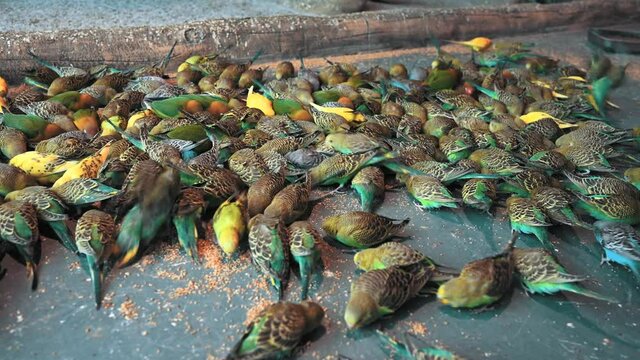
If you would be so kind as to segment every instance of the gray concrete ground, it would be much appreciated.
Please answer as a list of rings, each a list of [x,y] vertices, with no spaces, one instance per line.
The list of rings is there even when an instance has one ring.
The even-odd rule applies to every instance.
[[[378,1],[356,0],[193,0],[186,1],[166,0],[142,1],[116,0],[105,1],[95,0],[57,0],[53,1],[31,0],[0,0],[0,31],[33,31],[70,30],[96,28],[107,29],[117,27],[156,26],[174,25],[189,22],[223,18],[234,18],[281,15],[311,15],[332,14],[364,10],[395,9],[403,7],[442,7],[493,6],[519,2],[515,0],[384,0]]]
[[[281,1],[267,0],[239,0],[235,1],[211,0],[194,0],[184,1],[166,0],[144,1],[113,0],[109,1],[91,0],[65,0],[47,1],[46,7],[40,0],[0,0],[0,22],[2,31],[44,31],[70,29],[105,28],[143,26],[159,26],[179,24],[187,22],[221,18],[283,15],[287,14],[312,15],[313,13],[283,5]]]
[[[203,241],[204,265],[200,268],[190,263],[175,244],[156,249],[135,266],[113,272],[107,282],[105,308],[97,312],[92,306],[90,282],[71,257],[55,242],[46,241],[41,269],[41,285],[36,292],[30,292],[23,268],[5,260],[10,272],[0,285],[0,349],[5,359],[81,359],[92,358],[173,359],[221,359],[243,332],[247,312],[256,305],[263,305],[274,299],[273,293],[256,274],[246,253],[235,261],[222,261],[217,247]],[[327,317],[323,329],[313,334],[311,342],[304,345],[300,359],[335,359],[338,353],[353,359],[386,359],[372,330],[379,326],[393,334],[414,333],[426,343],[445,346],[470,359],[636,359],[640,350],[638,297],[640,289],[629,271],[615,266],[600,266],[600,251],[591,233],[566,227],[553,227],[552,238],[559,250],[558,257],[571,273],[590,275],[593,280],[585,286],[615,297],[621,303],[609,304],[573,295],[528,296],[518,287],[493,309],[480,313],[455,310],[442,306],[432,298],[416,298],[395,315],[365,330],[347,334],[342,317],[350,283],[357,275],[350,256],[328,245],[321,246],[326,264],[321,282],[316,282],[309,295],[327,309]],[[495,254],[509,239],[509,225],[502,209],[493,217],[469,210],[423,212],[411,205],[404,191],[389,193],[378,213],[395,218],[412,218],[405,234],[412,236],[407,242],[442,264],[458,267],[471,260]],[[640,110],[640,57],[624,57],[617,60],[631,62],[626,83],[612,94],[611,100],[623,108],[611,114],[616,124],[627,127],[639,126]],[[571,31],[515,38],[524,41],[535,41],[539,51],[571,62],[584,64],[587,54],[585,31]],[[357,202],[352,194],[343,194],[323,201],[313,209],[310,220],[317,225],[328,215],[357,209]],[[399,61],[428,67],[432,59],[433,49],[406,51],[400,56],[385,54],[385,58],[360,57],[363,68],[374,63],[388,64]],[[289,300],[298,299],[299,285],[294,275],[286,295]],[[537,241],[525,236],[526,245],[537,246]],[[449,47],[452,52],[461,48]]]

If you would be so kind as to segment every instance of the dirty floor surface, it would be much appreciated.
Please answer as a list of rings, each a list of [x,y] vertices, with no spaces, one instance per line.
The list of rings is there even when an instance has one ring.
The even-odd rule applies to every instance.
[[[200,241],[203,266],[194,266],[179,250],[177,244],[162,246],[145,257],[135,266],[113,272],[107,280],[104,309],[94,310],[89,279],[56,242],[45,241],[40,286],[36,292],[31,292],[23,268],[6,259],[9,272],[0,285],[0,348],[3,358],[26,359],[146,358],[163,359],[222,359],[244,330],[246,317],[255,314],[254,306],[264,306],[274,299],[273,291],[256,274],[246,253],[232,261],[222,260],[220,250],[209,241]],[[600,251],[591,233],[566,227],[553,227],[552,234],[561,261],[571,273],[592,275],[593,281],[586,284],[589,288],[614,296],[621,303],[609,304],[573,295],[528,296],[518,287],[494,308],[481,313],[455,310],[442,306],[432,298],[417,298],[395,315],[369,329],[347,334],[342,317],[350,283],[356,275],[350,255],[328,245],[321,246],[326,265],[321,282],[315,281],[310,296],[326,308],[327,316],[323,329],[313,334],[313,339],[303,347],[300,359],[329,359],[341,354],[353,359],[383,359],[387,357],[380,348],[372,330],[380,326],[395,335],[411,332],[427,343],[444,346],[469,359],[637,359],[640,352],[640,289],[629,271],[615,266],[600,265]],[[470,260],[495,254],[508,241],[509,229],[504,210],[499,208],[494,217],[470,210],[424,212],[411,205],[404,191],[389,193],[378,213],[395,218],[412,218],[405,234],[412,236],[406,243],[423,251],[438,262],[449,266],[460,267]],[[623,109],[612,114],[619,126],[640,126],[640,64],[638,57],[621,59],[631,62],[626,83],[614,92],[611,99]],[[535,41],[540,52],[583,64],[587,53],[584,31],[570,31],[517,38],[526,41]],[[417,49],[388,54],[366,55],[345,58],[367,66],[373,63],[387,64],[398,61],[419,66],[429,66],[434,49]],[[357,209],[357,202],[352,193],[326,199],[314,208],[311,219],[316,225],[327,215]],[[298,300],[299,284],[294,276],[287,292],[287,299]],[[524,238],[526,245],[537,246],[534,239]]]

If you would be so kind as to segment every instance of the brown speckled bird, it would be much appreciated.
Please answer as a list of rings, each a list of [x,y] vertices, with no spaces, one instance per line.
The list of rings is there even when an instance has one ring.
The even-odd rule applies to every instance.
[[[264,215],[273,218],[282,220],[285,224],[289,224],[301,217],[307,211],[308,207],[310,192],[310,185],[308,181],[304,183],[290,184],[285,187],[275,195],[268,207],[264,211]]]
[[[226,358],[228,360],[271,359],[288,358],[292,356],[292,352],[304,336],[310,333],[320,326],[325,314],[321,306],[314,302],[304,301],[299,304],[288,302],[280,302],[270,305],[259,313],[253,320],[238,343],[234,347]]]
[[[73,179],[65,183],[53,190],[67,205],[81,205],[88,204],[109,199],[118,194],[118,190],[105,185],[93,179],[81,178]]]
[[[298,264],[300,277],[301,293],[301,299],[303,300],[307,298],[308,291],[311,277],[321,261],[319,251],[316,246],[320,241],[321,237],[312,224],[307,221],[297,221],[288,226],[288,235],[290,243],[290,249],[293,260]]]
[[[541,248],[514,248],[512,254],[516,271],[520,277],[522,284],[527,291],[533,294],[539,293],[544,294],[551,294],[563,291],[567,291],[605,301],[616,302],[614,299],[599,294],[593,291],[586,289],[578,283],[587,280],[587,277],[569,274],[566,270],[549,251]]]
[[[593,229],[592,226],[579,219],[570,206],[574,202],[574,198],[564,190],[556,188],[543,186],[536,189],[532,194],[532,199],[535,205],[543,211],[553,222],[573,226],[579,226],[589,230]]]
[[[321,111],[311,107],[311,113],[314,121],[325,133],[329,133],[346,132],[350,129],[348,122],[341,116],[337,114]]]
[[[14,166],[8,164],[0,163],[0,196],[4,197],[9,193],[13,191],[22,189],[28,186],[36,185],[36,180],[31,176],[26,173],[22,170]]]
[[[75,242],[80,253],[84,255],[89,266],[89,271],[93,285],[96,307],[99,308],[101,304],[102,285],[102,277],[101,266],[103,262],[108,254],[110,247],[114,244],[116,233],[116,226],[112,216],[104,212],[93,209],[86,212],[81,216],[76,225],[75,236]]]
[[[359,197],[362,211],[372,212],[375,206],[381,203],[384,199],[386,188],[385,190],[384,174],[380,168],[372,166],[361,169],[351,181],[351,188],[355,190]]]
[[[349,329],[360,328],[372,323],[382,317],[393,313],[401,307],[409,300],[416,296],[430,278],[431,273],[428,268],[420,266],[408,269],[402,269],[398,267],[392,267],[385,269],[368,271],[352,282],[350,295],[345,312],[344,319]]]
[[[249,189],[247,195],[249,216],[252,217],[263,212],[269,206],[276,195],[285,187],[286,181],[284,174],[284,172],[280,172],[276,173],[268,172],[257,180]]]
[[[376,245],[387,240],[392,237],[397,237],[399,232],[409,223],[410,219],[405,219],[398,223],[397,220],[367,212],[359,211],[355,211],[344,214],[327,217],[323,222],[322,227],[327,234],[345,245],[357,248],[364,248]]]
[[[463,185],[462,192],[462,200],[464,204],[470,207],[484,211],[489,212],[497,196],[497,187],[494,181],[489,179],[470,179]]]
[[[271,283],[278,292],[279,299],[283,298],[285,289],[288,282],[289,274],[290,252],[287,233],[287,228],[281,220],[270,218],[262,214],[258,214],[251,219],[248,224],[249,232],[248,237],[251,257],[252,261],[261,273],[269,277]]]
[[[31,289],[36,290],[38,282],[37,265],[36,253],[39,254],[40,240],[37,215],[37,210],[32,204],[21,201],[10,201],[0,205],[0,238],[14,245],[26,265],[28,273],[32,280]]]
[[[513,236],[503,252],[497,255],[470,262],[463,267],[458,277],[450,280],[440,286],[437,293],[437,297],[441,303],[456,308],[474,308],[483,306],[487,306],[497,301],[511,288],[514,270],[514,264],[512,256],[513,246],[517,237]]]
[[[249,148],[245,148],[237,151],[230,156],[228,163],[231,170],[237,174],[244,183],[250,186],[256,182],[261,177],[266,174],[269,170],[263,158],[254,150]]]

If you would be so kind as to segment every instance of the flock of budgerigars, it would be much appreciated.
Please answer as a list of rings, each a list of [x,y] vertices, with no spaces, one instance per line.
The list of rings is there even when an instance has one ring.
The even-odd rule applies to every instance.
[[[338,214],[323,219],[323,232],[346,247],[359,249],[353,260],[362,273],[353,282],[343,317],[349,329],[364,327],[394,312],[416,295],[434,293],[442,304],[457,308],[487,307],[499,300],[512,286],[515,275],[528,293],[550,294],[565,290],[611,303],[615,300],[582,286],[585,277],[571,274],[556,260],[547,229],[551,226],[576,226],[592,230],[603,251],[603,259],[628,268],[640,278],[640,237],[632,225],[640,223],[639,129],[617,129],[607,120],[613,106],[606,95],[624,80],[625,67],[596,52],[586,70],[532,52],[528,44],[477,38],[461,43],[471,49],[471,60],[463,61],[437,47],[437,56],[428,69],[394,64],[388,69],[377,66],[364,70],[350,64],[329,62],[320,69],[298,68],[288,61],[278,63],[272,77],[250,63],[233,61],[220,54],[189,57],[170,78],[164,70],[173,50],[158,64],[125,70],[100,65],[87,69],[55,66],[31,53],[36,67],[24,78],[24,84],[11,91],[0,77],[0,148],[2,159],[0,170],[0,260],[7,254],[25,265],[35,290],[42,231],[76,254],[92,280],[97,307],[101,300],[101,278],[111,267],[131,265],[166,233],[180,244],[187,256],[199,263],[196,241],[212,226],[215,241],[228,257],[239,253],[247,241],[254,268],[274,286],[280,301],[262,310],[230,353],[229,359],[258,359],[290,356],[301,338],[319,326],[325,314],[320,304],[306,300],[313,273],[318,270],[320,232],[306,220],[314,202],[351,186],[363,210]],[[467,263],[461,270],[444,267],[407,245],[391,241],[410,220],[394,220],[375,213],[387,190],[404,188],[415,205],[425,210],[466,207],[490,213],[496,203],[507,208],[513,236],[500,254]],[[429,347],[419,349],[379,332],[384,348],[408,358],[461,358],[445,349]],[[282,302],[293,262],[300,273],[301,303]],[[535,248],[514,247],[519,233],[535,235],[542,247]]]

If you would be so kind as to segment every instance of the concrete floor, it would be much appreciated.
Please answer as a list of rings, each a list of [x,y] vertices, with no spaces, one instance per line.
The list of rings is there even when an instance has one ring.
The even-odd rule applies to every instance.
[[[162,26],[222,18],[236,18],[283,15],[320,15],[348,3],[358,3],[362,0],[325,0],[319,7],[316,0],[201,0],[178,1],[172,0],[137,1],[119,0],[102,1],[98,0],[63,0],[47,1],[47,6],[42,6],[42,0],[0,0],[0,31],[29,31],[76,30],[94,28],[107,29],[119,27]],[[417,1],[403,0],[399,1],[389,0],[370,1],[364,5],[363,10],[376,10],[395,9],[403,7],[416,7],[451,8],[471,6],[496,6],[516,3],[518,0],[439,0]],[[343,5],[328,5],[328,3],[337,4]]]
[[[45,241],[40,286],[36,292],[31,292],[22,267],[6,260],[9,272],[0,285],[0,351],[10,359],[84,359],[89,358],[222,359],[243,331],[245,319],[255,305],[262,306],[274,299],[274,294],[256,274],[246,253],[234,261],[223,261],[216,246],[202,240],[200,246],[205,255],[202,267],[194,266],[180,253],[176,244],[162,246],[146,256],[135,266],[113,272],[106,283],[105,309],[96,312],[92,304],[90,282],[74,261],[56,242]],[[326,265],[321,281],[312,288],[309,296],[326,307],[327,317],[324,325],[303,348],[300,359],[334,359],[340,354],[356,359],[386,359],[372,330],[379,326],[395,335],[410,331],[428,343],[442,345],[469,359],[637,359],[640,351],[640,311],[637,306],[640,288],[629,271],[615,266],[599,266],[600,251],[591,233],[566,227],[554,227],[551,233],[561,261],[571,273],[591,275],[594,281],[585,286],[615,297],[621,303],[609,304],[573,295],[528,296],[518,287],[493,309],[482,313],[455,310],[441,305],[433,299],[415,299],[392,317],[367,329],[348,334],[342,318],[350,282],[357,275],[350,256],[324,243],[322,249]],[[412,218],[405,234],[412,236],[406,243],[420,250],[442,264],[459,267],[471,260],[495,254],[509,238],[509,226],[503,210],[499,210],[494,218],[469,210],[425,212],[411,206],[405,192],[389,193],[378,213],[395,218]],[[612,94],[611,100],[623,108],[611,114],[620,127],[640,126],[640,66],[639,57],[625,57],[617,60],[631,62],[626,83]],[[537,43],[538,51],[575,63],[583,63],[587,57],[584,31],[568,31],[516,38]],[[373,63],[387,64],[398,61],[423,67],[431,63],[432,49],[416,49],[393,54],[364,55],[347,58],[361,63],[363,68]],[[317,225],[328,215],[357,209],[358,204],[352,193],[323,200],[313,209],[310,220]],[[286,298],[296,301],[299,293],[298,281],[293,275]],[[536,246],[536,240],[525,238],[525,245]],[[308,59],[319,65],[320,60]]]
[[[267,16],[293,14],[300,15],[312,15],[312,13],[294,9],[274,0],[236,0],[231,1],[211,0],[194,0],[184,1],[166,0],[144,1],[113,0],[109,1],[89,0],[59,0],[48,2],[47,7],[41,6],[43,1],[33,0],[0,0],[2,31],[45,31],[71,29],[104,28],[144,26],[164,26],[218,18]]]

